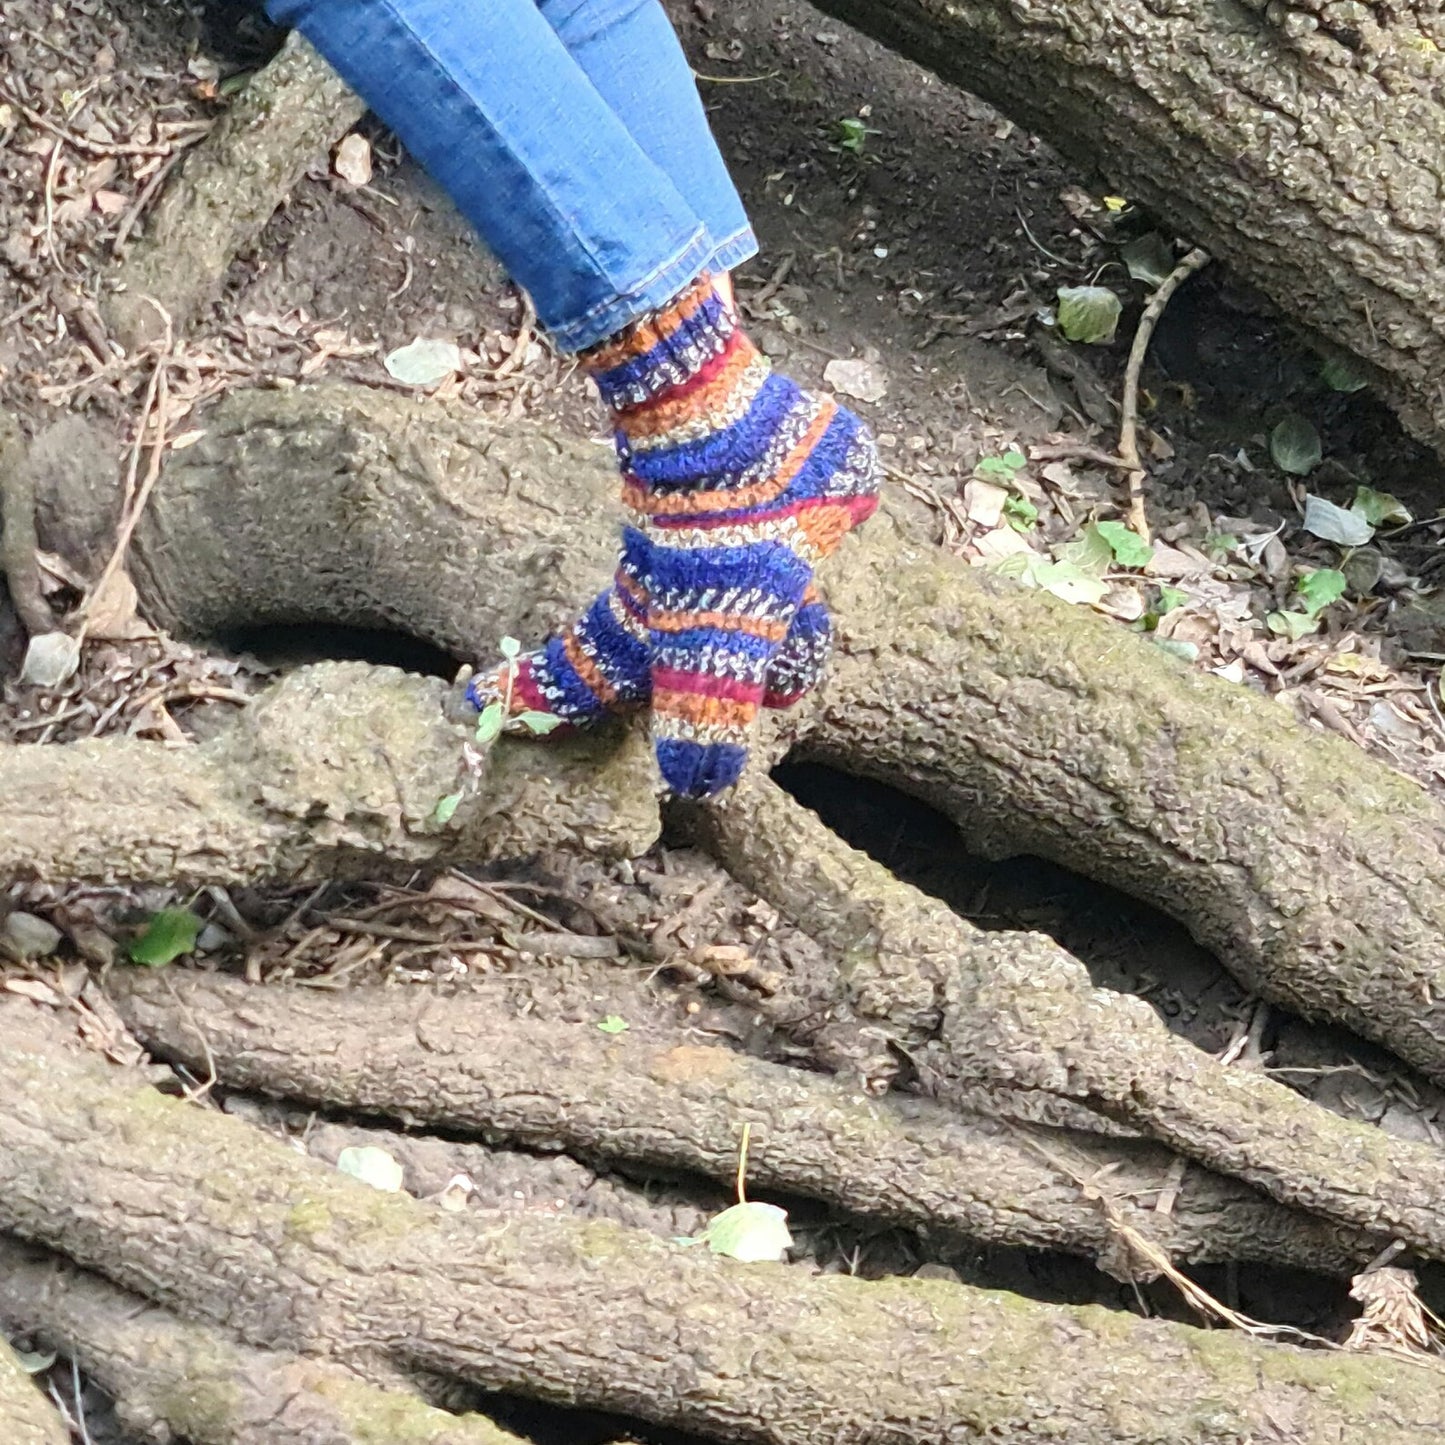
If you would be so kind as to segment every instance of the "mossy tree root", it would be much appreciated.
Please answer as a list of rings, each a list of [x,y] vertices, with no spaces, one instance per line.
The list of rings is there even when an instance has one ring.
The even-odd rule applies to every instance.
[[[400,1387],[385,1388],[340,1365],[244,1345],[231,1332],[184,1319],[73,1264],[61,1256],[0,1235],[0,1323],[13,1332],[25,1332],[79,1364],[116,1402],[117,1414],[126,1428],[145,1438],[182,1436],[198,1445],[369,1445],[381,1439],[418,1445],[525,1445],[521,1439],[481,1415],[456,1415],[430,1405]],[[35,1436],[35,1445],[64,1445],[70,1435]],[[33,1445],[25,1434],[5,1433],[6,1445]],[[0,1423],[9,1420],[0,1401]]]
[[[628,1166],[702,1174],[728,1186],[735,1179],[742,1124],[750,1125],[749,1186],[823,1201],[856,1215],[988,1243],[1083,1253],[1126,1277],[1145,1279],[1157,1272],[1136,1256],[1078,1181],[1106,1174],[1120,1219],[1178,1261],[1253,1260],[1348,1275],[1363,1265],[1385,1241],[1283,1208],[1248,1187],[1198,1169],[1188,1172],[1169,1215],[1149,1208],[1169,1176],[1172,1156],[1158,1148],[969,1116],[924,1100],[899,1095],[875,1101],[840,1082],[695,1041],[685,1032],[606,1036],[591,1023],[538,1017],[530,993],[519,994],[511,979],[483,980],[460,995],[440,999],[391,990],[357,990],[334,996],[176,970],[164,977],[138,972],[112,976],[111,994],[131,1028],[152,1053],[203,1073],[213,1066],[224,1085],[347,1112],[387,1117]],[[626,997],[610,997],[599,977],[595,1013],[633,1014]]]
[[[1068,1099],[1133,1126],[1180,1153],[1339,1224],[1401,1239],[1433,1258],[1445,1258],[1445,1154],[1437,1148],[1394,1138],[1374,1126],[1341,1118],[1255,1071],[1228,1066],[1169,1032],[1152,1007],[1136,997],[1092,986],[1084,966],[1044,934],[984,933],[847,844],[767,778],[754,778],[741,786],[729,807],[698,814],[695,824],[733,876],[780,908],[842,962],[839,1031],[881,1027],[894,1030],[929,1088],[945,1099],[953,1085],[983,1082]]]
[[[243,1343],[355,1367],[381,1353],[401,1369],[421,1369],[489,1388],[621,1412],[660,1424],[773,1445],[989,1440],[1018,1445],[1049,1435],[1080,1445],[1137,1445],[1145,1439],[1264,1436],[1286,1420],[1296,1437],[1357,1445],[1416,1445],[1445,1426],[1439,1369],[1391,1358],[1330,1355],[1087,1308],[1061,1309],[936,1280],[866,1281],[775,1266],[746,1266],[613,1225],[542,1216],[453,1215],[345,1178],[236,1119],[160,1095],[139,1075],[65,1045],[53,1022],[25,1001],[0,1002],[0,1228],[52,1249],[183,1316],[230,1331]]]
[[[1247,690],[1192,671],[1104,617],[988,578],[923,544],[893,515],[866,527],[824,570],[840,634],[832,675],[810,706],[777,722],[771,741],[919,794],[955,817],[972,843],[996,853],[1034,852],[1169,911],[1261,996],[1308,1017],[1339,1022],[1445,1080],[1445,810],[1415,785],[1339,739],[1308,731]],[[609,576],[615,544],[615,478],[597,448],[524,425],[486,426],[473,412],[347,386],[235,394],[205,415],[206,437],[173,459],[135,538],[133,567],[149,616],[192,636],[252,622],[341,623],[406,631],[465,657],[491,656],[502,634],[532,639],[567,620]],[[72,484],[55,548],[92,534],[109,492],[96,487],[92,508]]]
[[[68,1445],[70,1433],[56,1410],[42,1394],[5,1338],[0,1335],[0,1423],[5,1439],[13,1445]],[[0,1282],[4,1276],[3,1252],[0,1252]],[[20,1333],[24,1326],[12,1326],[12,1333]],[[0,1322],[7,1322],[0,1314]]]
[[[443,683],[384,668],[343,662],[298,669],[245,708],[233,725],[206,744],[178,750],[134,739],[104,739],[65,746],[19,745],[0,758],[0,877],[23,879],[243,884],[264,877],[389,873],[450,860],[522,856],[558,844],[630,857],[652,845],[659,828],[649,753],[640,738],[624,733],[543,750],[503,743],[477,778],[462,763],[467,731],[445,721]],[[436,822],[437,803],[457,790],[464,796],[446,825]]]
[[[252,78],[211,132],[187,156],[145,219],[144,235],[109,272],[110,288],[102,301],[103,316],[126,350],[163,338],[165,325],[157,305],[169,316],[176,335],[217,292],[232,260],[251,246],[313,160],[324,153],[362,117],[365,107],[303,37],[293,32],[277,57]]]

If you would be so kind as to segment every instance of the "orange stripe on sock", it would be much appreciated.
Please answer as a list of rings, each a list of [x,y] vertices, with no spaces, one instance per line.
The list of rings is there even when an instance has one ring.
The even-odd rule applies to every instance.
[[[659,691],[654,693],[652,707],[653,715],[699,727],[716,728],[746,732],[759,711],[759,702],[741,702],[679,691]]]
[[[758,506],[774,500],[783,493],[797,476],[835,417],[838,409],[835,401],[825,398],[803,436],[789,453],[773,476],[750,487],[655,495],[629,475],[624,484],[623,503],[632,510],[651,517],[678,517],[730,511]],[[739,518],[738,525],[748,526],[748,518]]]
[[[575,632],[568,632],[563,641],[563,649],[567,659],[588,687],[604,705],[613,703],[616,698],[616,691],[601,674],[593,660],[582,647]]]
[[[668,307],[630,327],[614,342],[604,344],[584,355],[587,368],[592,371],[606,371],[647,352],[659,342],[672,336],[709,298],[714,288],[710,275],[704,273]]]
[[[691,422],[721,413],[737,389],[744,372],[758,361],[760,352],[739,329],[728,343],[729,349],[724,362],[706,384],[685,394],[628,409],[623,428],[629,437],[652,438],[674,431]]]

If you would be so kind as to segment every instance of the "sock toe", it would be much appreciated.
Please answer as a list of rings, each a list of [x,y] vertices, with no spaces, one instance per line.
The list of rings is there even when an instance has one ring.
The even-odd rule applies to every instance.
[[[661,739],[656,742],[655,750],[660,772],[669,791],[679,798],[701,799],[713,797],[736,784],[744,771],[748,755],[748,749],[741,744],[701,743],[678,739]]]

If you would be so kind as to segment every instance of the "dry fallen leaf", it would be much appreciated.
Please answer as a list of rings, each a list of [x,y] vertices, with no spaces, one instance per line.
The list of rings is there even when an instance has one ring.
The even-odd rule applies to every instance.
[[[1020,533],[1007,525],[982,534],[973,539],[973,546],[981,560],[993,560],[1022,553],[1030,553],[1034,550]]]
[[[136,589],[126,570],[122,568],[112,573],[90,600],[87,610],[87,636],[99,640],[122,640],[150,635],[150,631],[136,616],[138,601]]]
[[[77,640],[60,630],[34,636],[30,639],[22,666],[19,680],[22,684],[47,688],[58,687],[75,674],[79,663],[80,649]]]
[[[1003,508],[1010,494],[1008,489],[979,479],[971,479],[963,489],[964,507],[969,520],[982,527],[991,529],[998,526],[1002,518]]]

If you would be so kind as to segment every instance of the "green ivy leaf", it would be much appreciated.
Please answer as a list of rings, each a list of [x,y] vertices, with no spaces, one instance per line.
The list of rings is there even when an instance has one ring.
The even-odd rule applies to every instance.
[[[1317,631],[1320,624],[1317,616],[1307,613],[1290,610],[1270,612],[1266,618],[1266,624],[1270,631],[1280,636],[1296,641]]]
[[[1389,524],[1408,524],[1413,520],[1412,515],[1398,498],[1360,484],[1356,489],[1355,497],[1350,510],[1359,514],[1373,527]]]
[[[1340,599],[1346,591],[1347,579],[1342,571],[1323,567],[1304,574],[1295,582],[1295,592],[1304,604],[1308,615],[1314,617],[1326,607]]]
[[[1174,268],[1174,250],[1158,232],[1149,232],[1130,241],[1121,248],[1121,258],[1132,278],[1156,288],[1166,280]]]
[[[1161,617],[1183,605],[1188,601],[1188,594],[1180,589],[1162,584],[1159,589],[1159,599],[1157,614]]]
[[[1351,393],[1361,390],[1369,383],[1363,368],[1355,358],[1344,354],[1329,357],[1321,366],[1320,379],[1327,386],[1336,392]]]
[[[1310,421],[1296,414],[1291,414],[1280,421],[1271,432],[1269,442],[1270,454],[1276,465],[1292,475],[1307,475],[1322,460],[1322,444],[1318,431]]]
[[[438,801],[433,813],[433,822],[443,826],[452,820],[463,797],[463,792],[457,791],[445,796]]]
[[[1032,568],[1032,580],[1038,587],[1067,602],[1078,605],[1093,605],[1100,601],[1108,590],[1106,585],[1100,578],[1090,575],[1074,564],[1067,562],[1050,563],[1040,558],[1040,564]]]
[[[626,1020],[618,1015],[612,1014],[597,1023],[597,1028],[604,1033],[611,1035],[619,1035],[627,1031],[630,1026]]]
[[[555,715],[540,711],[528,710],[518,715],[516,721],[537,736],[545,736],[563,724],[563,719]]]
[[[1104,521],[1091,524],[1091,528],[1108,544],[1115,562],[1126,568],[1143,568],[1153,559],[1153,548],[1124,523],[1116,521]]]
[[[793,1242],[787,1223],[787,1212],[772,1204],[748,1202],[732,1206],[714,1217],[697,1237],[715,1253],[746,1262],[781,1261]]]
[[[165,966],[179,957],[193,951],[203,927],[203,921],[188,909],[164,909],[151,916],[142,932],[129,943],[128,954],[132,961],[139,964],[156,967]]]
[[[1090,344],[1104,344],[1113,341],[1123,306],[1115,293],[1107,288],[1095,286],[1059,287],[1057,312],[1059,328],[1068,340]]]
[[[505,711],[503,705],[499,700],[488,704],[479,716],[475,733],[475,741],[478,746],[487,746],[494,742],[502,733],[505,720]]]
[[[982,457],[976,464],[972,472],[975,478],[1006,486],[1010,484],[1019,471],[1026,465],[1026,456],[1016,447],[1010,447],[1002,455]]]

